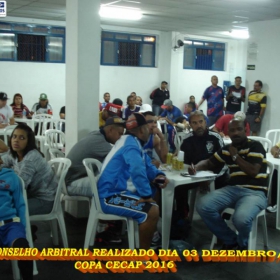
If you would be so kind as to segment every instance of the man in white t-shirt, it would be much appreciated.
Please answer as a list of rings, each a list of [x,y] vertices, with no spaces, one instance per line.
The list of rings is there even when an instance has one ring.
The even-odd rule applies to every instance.
[[[8,105],[7,104],[7,100],[8,98],[6,93],[2,92],[0,92],[0,128],[4,128],[10,124],[14,124],[15,123],[14,118],[14,114],[12,108]]]
[[[35,114],[33,113],[40,114],[48,114],[52,115],[53,114],[53,110],[51,105],[49,104],[47,95],[45,93],[41,93],[39,98],[39,102],[34,104],[31,111],[31,115]]]

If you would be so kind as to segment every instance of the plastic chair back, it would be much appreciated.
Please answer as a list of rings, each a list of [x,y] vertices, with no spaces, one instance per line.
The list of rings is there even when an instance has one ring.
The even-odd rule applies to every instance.
[[[100,203],[98,191],[97,186],[97,179],[94,174],[92,166],[94,165],[97,167],[98,171],[99,174],[102,166],[102,165],[98,160],[90,158],[88,158],[83,160],[83,163],[86,169],[90,182],[92,190],[93,196],[93,200],[95,203],[96,208],[99,213],[103,213]]]
[[[7,146],[8,144],[8,137],[11,136],[11,135],[13,131],[17,126],[18,125],[11,125],[7,126],[4,130],[4,141]]]
[[[52,127],[52,121],[53,116],[48,114],[35,114],[37,115],[33,115],[34,124],[35,128],[37,124],[38,126],[38,130],[36,134],[36,136],[42,136],[46,133],[45,132],[49,123],[51,129]]]
[[[65,143],[65,135],[62,131],[55,129],[49,129],[45,131],[45,144],[47,144],[49,148],[51,148],[60,149],[64,147]]]
[[[273,130],[268,130],[266,133],[265,139],[266,138],[268,139],[271,140],[272,144],[272,146],[275,146],[280,140],[280,129],[271,129]]]
[[[254,140],[260,142],[263,146],[266,152],[269,152],[272,147],[272,143],[269,139],[257,136],[248,136],[248,139]]]
[[[55,148],[50,148],[49,151],[51,158],[51,159],[60,158],[65,158],[65,154],[60,150]]]

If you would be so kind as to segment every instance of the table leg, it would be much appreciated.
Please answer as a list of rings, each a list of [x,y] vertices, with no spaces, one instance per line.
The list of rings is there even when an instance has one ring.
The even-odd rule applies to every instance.
[[[277,204],[276,221],[276,229],[280,230],[280,165],[277,165],[278,172],[277,177]]]
[[[169,184],[165,187],[167,188],[162,189],[162,249],[168,250],[169,245],[170,232],[171,224],[172,212],[174,196],[174,189],[175,187],[173,182],[169,182]]]

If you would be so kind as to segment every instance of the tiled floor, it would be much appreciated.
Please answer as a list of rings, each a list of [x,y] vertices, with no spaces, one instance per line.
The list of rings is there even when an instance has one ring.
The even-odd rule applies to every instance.
[[[270,280],[279,278],[280,270],[280,263],[206,263],[202,261],[195,263],[193,262],[189,263],[185,261],[177,262],[177,273],[172,273],[164,274],[144,272],[143,274],[114,274],[109,272],[108,274],[84,274],[74,269],[74,262],[44,261],[38,261],[37,263],[39,274],[33,279],[52,280],[76,279],[78,280],[91,279],[94,277],[97,279],[120,279],[124,280],[129,279],[151,280],[168,279],[176,280],[183,279],[191,280],[194,279],[202,279],[212,280],[216,279],[227,280]],[[208,249],[211,241],[212,235],[208,230],[202,221],[199,216],[195,215],[190,236],[188,237],[188,241],[194,245],[198,251],[202,249]],[[73,248],[82,248],[84,243],[85,231],[87,221],[82,219],[76,220],[66,215],[66,222],[69,244]],[[267,214],[269,242],[269,248],[280,253],[280,231],[275,229],[275,222],[276,214]],[[38,233],[38,239],[34,245],[40,250],[45,247],[52,247],[52,243],[48,226],[48,224],[42,223],[38,223],[39,230]],[[3,280],[13,279],[12,274],[11,266],[9,261],[0,261],[0,279]],[[262,244],[261,226],[259,229],[257,249],[263,249]]]

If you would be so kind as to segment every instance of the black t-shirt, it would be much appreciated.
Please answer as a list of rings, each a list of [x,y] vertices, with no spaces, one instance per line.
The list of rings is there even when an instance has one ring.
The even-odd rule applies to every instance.
[[[163,105],[163,104],[165,100],[170,98],[170,95],[169,90],[164,90],[164,91],[159,88],[156,89],[151,93],[150,98],[153,99],[152,105],[153,103],[153,105],[157,105],[159,106]]]
[[[244,96],[245,98],[245,87],[240,86],[240,88],[238,89],[234,86],[230,86],[228,89],[228,94],[231,93],[234,95],[228,99],[230,100],[227,101],[226,109],[227,111],[236,112],[241,110],[241,97]]]
[[[218,133],[210,131],[207,130],[205,134],[205,135],[199,137],[195,135],[191,131],[187,136],[187,137],[183,142],[181,146],[181,151],[184,151],[184,163],[187,164],[196,164],[200,161],[202,160],[209,159],[216,152],[221,149],[224,145],[223,141],[221,137]],[[218,173],[219,173],[221,169],[222,168],[216,168],[218,169],[213,172]]]

